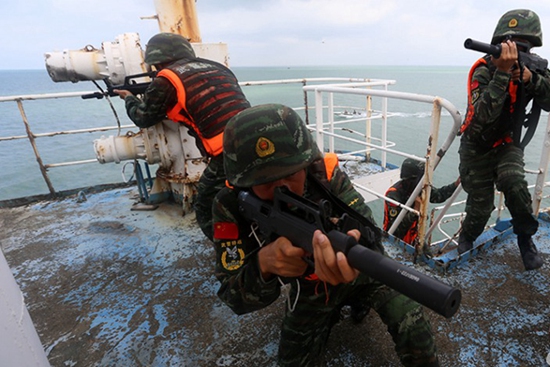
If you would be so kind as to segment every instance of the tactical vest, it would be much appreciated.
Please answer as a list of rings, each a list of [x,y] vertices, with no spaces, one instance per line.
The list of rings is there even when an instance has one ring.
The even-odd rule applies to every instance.
[[[517,92],[518,86],[514,82],[510,81],[508,87],[508,91],[509,97],[506,102],[505,108],[496,121],[490,126],[484,129],[481,135],[484,141],[490,144],[490,147],[495,147],[505,143],[511,143],[512,139],[510,135],[511,129],[511,118],[513,114],[515,105],[517,98]],[[478,67],[488,67],[491,71],[489,60],[490,62],[490,55],[486,55],[476,61],[470,70],[468,78],[468,103],[466,116],[460,130],[460,134],[466,133],[474,117],[475,110],[472,96],[472,92],[477,86],[473,86],[472,78],[475,71]],[[503,129],[503,126],[508,127]]]
[[[231,71],[221,64],[206,59],[196,59],[192,61],[186,60],[178,61],[161,70],[156,76],[166,78],[176,89],[178,102],[167,114],[168,118],[174,121],[182,123],[190,128],[191,133],[196,139],[200,150],[209,156],[217,156],[223,152],[223,131],[229,119],[241,111],[251,106],[239,86],[237,80]]]

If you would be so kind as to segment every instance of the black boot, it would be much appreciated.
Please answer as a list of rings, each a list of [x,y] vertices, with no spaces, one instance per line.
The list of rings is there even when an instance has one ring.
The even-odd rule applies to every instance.
[[[458,240],[458,253],[461,254],[462,254],[472,249],[473,247],[473,241],[471,241],[467,240],[463,232],[461,232],[461,233]]]
[[[524,266],[526,270],[532,270],[540,268],[543,264],[543,261],[539,254],[535,245],[532,240],[531,236],[527,235],[518,235],[518,244],[522,258]]]

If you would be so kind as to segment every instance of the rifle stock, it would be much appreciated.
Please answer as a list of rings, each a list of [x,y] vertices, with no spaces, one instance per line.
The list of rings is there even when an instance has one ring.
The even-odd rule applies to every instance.
[[[314,230],[320,229],[326,234],[335,250],[343,252],[346,256],[350,265],[370,277],[383,283],[406,296],[431,309],[444,317],[449,318],[455,314],[459,307],[461,299],[461,292],[457,289],[368,248],[357,244],[355,238],[331,227],[328,209],[331,204],[326,200],[322,200],[317,204],[290,192],[276,188],[273,204],[262,200],[247,191],[240,191],[239,196],[239,207],[242,214],[248,219],[256,223],[262,233],[269,235],[273,233],[287,238],[295,245],[302,248],[309,253],[313,253],[312,242]]]

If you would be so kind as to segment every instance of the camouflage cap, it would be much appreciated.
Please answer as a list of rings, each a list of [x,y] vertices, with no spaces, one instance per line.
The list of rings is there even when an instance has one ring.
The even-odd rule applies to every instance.
[[[532,47],[538,47],[542,46],[542,33],[540,20],[537,14],[531,10],[523,9],[517,9],[506,12],[499,20],[495,29],[491,43],[494,44],[499,44],[508,36],[524,39],[530,43]]]
[[[416,178],[420,176],[424,173],[425,169],[425,163],[416,160],[411,158],[408,158],[403,161],[401,168],[400,177],[402,179]]]
[[[250,187],[278,180],[293,174],[306,167],[312,162],[322,156],[312,136],[299,116],[292,108],[278,104],[264,104],[245,109],[230,119],[225,129],[223,142],[224,152],[224,165],[227,178],[230,184],[239,187]]]
[[[145,62],[150,65],[154,65],[174,61],[185,58],[192,59],[197,58],[194,51],[188,40],[180,35],[172,33],[159,33],[151,38],[146,46],[145,57]]]

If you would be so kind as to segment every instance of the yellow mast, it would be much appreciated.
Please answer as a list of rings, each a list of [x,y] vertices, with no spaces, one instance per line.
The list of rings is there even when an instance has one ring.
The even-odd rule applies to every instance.
[[[187,38],[192,43],[202,43],[195,4],[195,0],[155,0],[155,7],[160,31],[163,32],[175,33]]]

